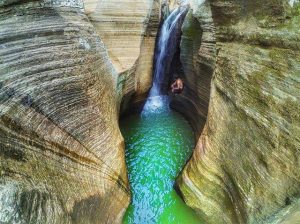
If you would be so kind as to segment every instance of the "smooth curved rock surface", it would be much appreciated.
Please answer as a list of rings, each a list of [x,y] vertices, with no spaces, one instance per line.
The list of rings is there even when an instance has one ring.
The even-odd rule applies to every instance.
[[[150,0],[141,0],[137,1],[129,0],[100,0],[96,1],[84,0],[89,18],[95,27],[98,34],[104,42],[110,58],[113,64],[119,73],[125,72],[134,66],[140,54],[142,40],[148,25],[153,6],[158,1]],[[151,56],[154,51],[148,52]],[[152,42],[151,45],[155,46]]]
[[[124,155],[124,143],[118,127],[118,113],[121,99],[129,100],[134,93],[137,99],[146,94],[151,84],[152,64],[155,40],[160,14],[160,2],[147,0],[135,1],[101,1],[59,0],[30,1],[4,0],[0,2],[0,194],[0,223],[120,223],[129,201],[129,194]],[[268,0],[263,3],[257,0],[236,1],[222,0],[199,1],[193,0],[183,28],[181,60],[185,74],[186,88],[182,95],[174,99],[174,107],[185,112],[195,127],[196,132],[200,134],[205,118],[207,121],[192,158],[178,181],[185,200],[192,207],[209,223],[241,223],[288,222],[297,220],[300,183],[299,170],[300,123],[299,112],[300,66],[299,1]],[[173,0],[167,2],[172,6],[178,4]]]
[[[210,85],[214,68],[216,51],[215,28],[213,23],[211,11],[209,3],[206,3],[198,6],[191,3],[189,12],[186,17],[182,29],[182,33],[180,58],[183,68],[183,74],[182,78],[185,86],[183,94],[173,96],[173,98],[171,106],[185,115],[193,126],[197,137],[199,137],[205,123],[208,110],[208,106],[210,95]]]
[[[128,0],[124,1],[116,0],[113,1],[109,0],[84,0],[86,12],[91,22],[94,26],[98,34],[102,39],[111,61],[118,73],[118,83],[119,101],[122,101],[121,112],[127,109],[132,103],[129,102],[143,101],[152,84],[152,78],[153,60],[156,37],[160,21],[160,1],[156,0],[142,0],[138,1]]]
[[[299,159],[300,137],[300,119],[299,115],[300,105],[300,58],[299,7],[296,3],[292,9],[287,1],[232,1],[210,0],[212,16],[216,30],[216,39],[217,53],[212,85],[207,121],[192,158],[184,170],[182,176],[178,179],[178,183],[187,204],[194,208],[208,223],[263,223],[284,207],[295,203],[300,194],[300,163]],[[273,223],[284,223],[284,217],[280,216]],[[287,220],[295,221],[296,210]],[[189,61],[188,57],[183,54],[183,61]],[[183,48],[190,45],[183,45],[182,53],[187,50]],[[194,62],[189,64],[190,67],[195,66]]]
[[[155,43],[158,30],[160,22],[160,13],[161,5],[159,1],[153,1],[151,12],[149,15],[147,25],[142,39],[140,53],[138,60],[136,63],[135,72],[135,88],[137,96],[146,94],[152,85],[153,58],[154,57]]]
[[[0,7],[0,152],[0,223],[120,223],[129,201],[129,191],[124,156],[124,143],[118,127],[118,108],[117,73],[110,61],[103,43],[83,11],[81,1],[27,1],[22,3]]]

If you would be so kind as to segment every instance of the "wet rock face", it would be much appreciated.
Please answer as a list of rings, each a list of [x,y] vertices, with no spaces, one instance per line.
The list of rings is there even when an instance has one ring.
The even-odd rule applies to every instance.
[[[210,223],[264,223],[268,220],[276,221],[296,220],[297,214],[297,204],[296,200],[299,196],[300,182],[300,164],[299,160],[300,132],[300,118],[298,112],[300,108],[300,86],[299,79],[300,69],[299,65],[300,57],[299,9],[296,3],[292,9],[287,1],[225,1],[209,0],[216,33],[216,62],[211,87],[209,110],[206,123],[191,160],[188,164],[178,182],[186,202]],[[294,209],[286,209],[287,213],[283,216],[280,210],[286,206],[290,206]],[[182,58],[188,62],[188,58],[183,54]],[[184,54],[186,45],[182,45]],[[200,76],[204,74],[194,73]],[[193,62],[194,68],[197,63]]]
[[[117,73],[110,62],[105,48],[92,25],[84,14],[81,1],[67,1],[63,4],[55,1],[26,1],[25,3],[9,4],[0,8],[0,155],[0,223],[120,223],[129,201],[128,185],[125,165],[123,140],[118,128],[118,112],[116,83]]]

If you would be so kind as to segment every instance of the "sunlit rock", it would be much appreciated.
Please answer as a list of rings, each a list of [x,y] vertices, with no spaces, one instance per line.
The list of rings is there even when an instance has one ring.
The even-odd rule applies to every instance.
[[[118,126],[117,84],[116,86],[117,73],[110,61],[103,43],[96,33],[94,28],[84,13],[81,1],[27,1],[16,5],[10,4],[0,8],[0,149],[0,223],[120,223],[130,198],[124,156],[124,144]]]
[[[119,114],[131,105],[130,100],[142,102],[151,86],[155,40],[162,15],[180,5],[189,3],[190,8],[182,28],[180,59],[182,65],[184,86],[183,94],[172,96],[172,107],[186,116],[194,128],[198,141],[194,154],[178,179],[178,184],[185,200],[207,223],[299,223],[300,165],[299,159],[300,137],[299,103],[300,99],[300,59],[299,0],[235,0],[192,0],[188,1],[128,0],[46,0],[36,1],[0,0],[0,223],[120,223],[130,200],[130,196],[124,156],[124,144],[118,125]],[[154,109],[160,106],[161,102],[154,98],[150,104]],[[160,11],[163,4],[166,11]]]
[[[300,165],[299,161],[300,133],[300,118],[298,112],[300,108],[300,85],[299,80],[300,68],[299,63],[300,59],[299,46],[300,37],[299,26],[299,11],[290,8],[286,1],[227,1],[211,0],[212,19],[216,28],[216,63],[214,69],[207,121],[191,160],[184,170],[178,182],[187,204],[197,210],[199,215],[205,218],[208,223],[265,223],[286,206],[295,204],[300,191]],[[297,210],[289,209],[285,215],[296,222]],[[189,60],[184,51],[190,45],[182,45],[182,57],[185,62]],[[272,221],[284,220],[284,215],[279,216]],[[192,63],[193,67],[201,57],[196,58]],[[195,28],[191,31],[197,32]],[[185,32],[183,28],[183,38]]]

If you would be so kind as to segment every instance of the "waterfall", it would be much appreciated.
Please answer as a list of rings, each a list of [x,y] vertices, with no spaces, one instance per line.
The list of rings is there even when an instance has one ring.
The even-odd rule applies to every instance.
[[[171,61],[166,59],[167,57],[171,59],[175,52],[170,48],[174,47],[174,39],[176,42],[176,34],[174,37],[174,31],[179,28],[176,26],[178,21],[186,10],[184,9],[177,8],[170,14],[164,22],[162,26],[157,47],[156,57],[155,62],[153,81],[153,85],[150,91],[149,97],[157,96],[162,94],[161,86],[160,84],[163,79],[164,81],[164,76],[169,70],[170,65]]]
[[[157,109],[168,109],[168,96],[161,96],[166,94],[163,90],[163,84],[168,77],[165,77],[169,72],[172,59],[176,51],[177,41],[178,43],[178,37],[177,32],[182,28],[178,24],[179,20],[185,15],[187,11],[187,7],[179,7],[172,11],[172,12],[164,21],[160,31],[158,42],[156,48],[154,64],[153,84],[151,89],[147,100],[142,113],[143,114],[150,112],[157,111]]]

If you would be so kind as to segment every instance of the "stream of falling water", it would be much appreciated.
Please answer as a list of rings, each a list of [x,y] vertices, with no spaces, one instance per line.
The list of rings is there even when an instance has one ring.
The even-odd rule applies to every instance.
[[[163,96],[160,87],[160,81],[170,65],[165,57],[173,57],[171,52],[167,49],[172,39],[172,32],[176,28],[177,22],[181,16],[184,16],[185,9],[177,9],[172,12],[164,22],[159,39],[158,45],[153,84],[148,98],[141,114],[132,115],[127,117],[120,122],[121,131],[125,139],[126,149],[126,160],[132,196],[132,200],[130,205],[126,212],[124,219],[124,223],[137,224],[150,224],[154,223],[169,224],[192,224],[201,223],[193,210],[186,205],[183,200],[179,197],[174,189],[175,180],[191,154],[195,143],[192,129],[187,121],[178,113],[169,109],[169,96]]]
[[[172,58],[175,52],[168,49],[168,47],[172,41],[172,34],[174,34],[174,30],[176,30],[177,23],[178,21],[185,12],[185,9],[176,8],[171,14],[170,14],[164,22],[161,29],[160,34],[159,41],[158,39],[157,55],[155,62],[154,70],[153,83],[152,87],[150,91],[149,97],[158,96],[158,95],[162,95],[161,85],[161,80],[164,80],[164,75],[168,72],[170,64],[168,60],[166,60],[166,57]],[[174,43],[172,47],[175,45]]]
[[[162,87],[162,82],[165,80],[164,76],[168,74],[170,69],[171,61],[176,51],[176,41],[178,41],[176,31],[182,27],[178,27],[178,22],[186,13],[187,8],[177,8],[169,15],[163,23],[157,45],[155,55],[155,62],[153,80],[153,84],[151,89],[147,100],[144,106],[142,113],[143,114],[151,113],[160,108],[165,104],[169,104],[169,102],[166,102],[164,97],[164,102],[162,101],[160,96],[164,94]]]

